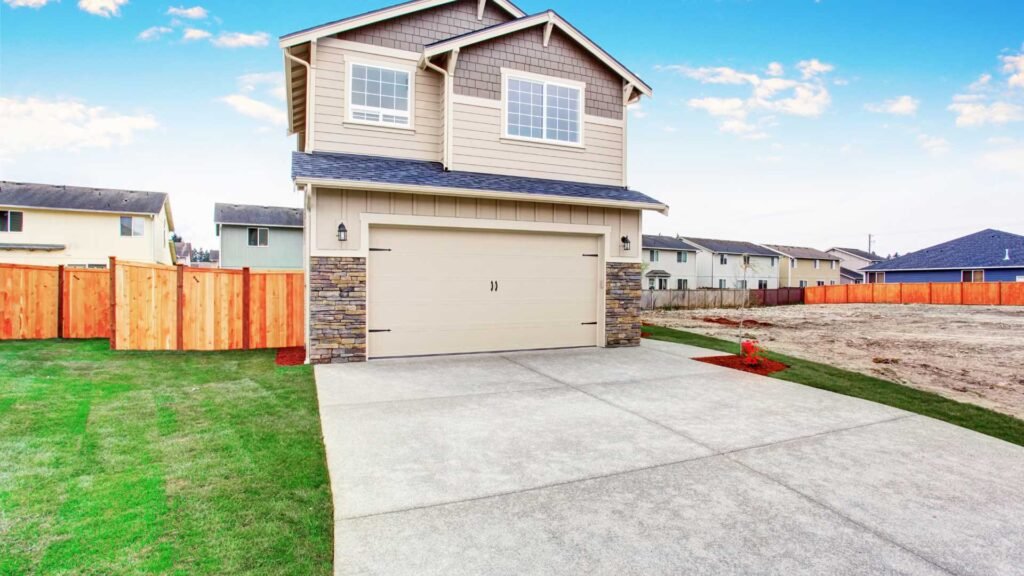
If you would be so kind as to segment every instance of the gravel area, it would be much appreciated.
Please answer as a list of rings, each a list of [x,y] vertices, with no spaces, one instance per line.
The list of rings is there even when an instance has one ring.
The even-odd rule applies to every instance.
[[[757,337],[767,349],[872,375],[982,406],[1024,419],[1024,308],[909,305],[850,305],[789,306],[767,308],[658,311],[645,312],[644,320],[651,323],[727,339],[745,337]],[[708,318],[723,318],[734,321],[753,320],[771,325],[737,327],[708,322]]]

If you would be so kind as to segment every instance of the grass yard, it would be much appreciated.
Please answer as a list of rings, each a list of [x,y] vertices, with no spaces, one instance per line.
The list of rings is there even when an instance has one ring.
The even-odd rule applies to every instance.
[[[767,352],[765,356],[789,365],[788,369],[769,376],[872,401],[948,422],[1016,444],[1024,446],[1024,421],[974,405],[958,402],[933,393],[912,388],[877,378],[781,354]],[[693,345],[732,354],[739,354],[739,343],[684,331],[657,326],[644,326],[644,332],[649,334],[652,339]]]
[[[0,574],[330,574],[332,554],[332,506],[311,367],[277,367],[272,351],[197,353],[110,351],[106,340],[0,342]]]

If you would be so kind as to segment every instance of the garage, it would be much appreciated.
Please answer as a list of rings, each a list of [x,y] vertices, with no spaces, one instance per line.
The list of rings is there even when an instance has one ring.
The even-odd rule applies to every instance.
[[[590,346],[599,345],[604,306],[602,278],[604,267],[598,235],[531,232],[503,230],[380,226],[370,228],[367,276],[367,302],[368,356],[372,358],[437,354]]]

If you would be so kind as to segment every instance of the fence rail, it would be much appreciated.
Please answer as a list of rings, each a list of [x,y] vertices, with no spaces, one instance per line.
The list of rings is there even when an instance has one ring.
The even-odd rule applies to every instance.
[[[805,289],[805,304],[835,304],[858,303],[897,304],[978,305],[1003,305],[1024,306],[1024,283],[1002,282],[985,282],[981,283],[894,283],[854,284],[810,287]]]
[[[679,290],[644,290],[641,303],[642,309],[672,308],[689,309],[759,307],[798,304],[803,303],[803,288],[755,289],[712,289]]]
[[[304,279],[301,271],[257,271],[177,267],[112,260],[108,270],[0,264],[0,339],[87,338],[109,338],[113,349],[132,350],[221,350],[302,346],[304,339]]]

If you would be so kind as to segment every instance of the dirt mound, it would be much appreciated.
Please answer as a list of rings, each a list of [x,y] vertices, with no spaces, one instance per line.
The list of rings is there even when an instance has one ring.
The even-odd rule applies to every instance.
[[[744,320],[738,321],[723,317],[703,317],[704,322],[717,324],[725,326],[736,327],[771,327],[775,325],[768,322],[762,322],[755,320]]]

